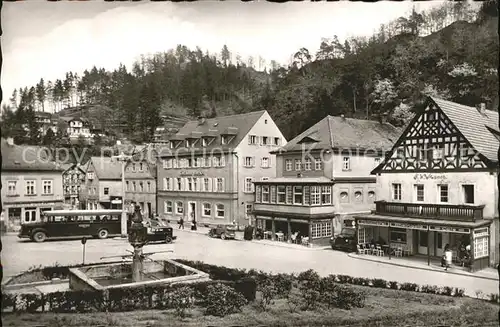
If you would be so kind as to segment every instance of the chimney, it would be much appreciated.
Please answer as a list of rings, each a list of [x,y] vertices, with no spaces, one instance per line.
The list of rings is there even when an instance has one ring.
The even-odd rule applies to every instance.
[[[6,140],[8,145],[13,146],[14,144],[14,139],[12,137],[8,137]]]
[[[199,116],[198,119],[198,125],[203,125],[205,122],[205,118],[201,116]]]

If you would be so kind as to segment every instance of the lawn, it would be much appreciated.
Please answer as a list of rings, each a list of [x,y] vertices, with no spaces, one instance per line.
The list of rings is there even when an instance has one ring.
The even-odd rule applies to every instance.
[[[174,310],[154,310],[112,313],[63,314],[59,313],[19,314],[2,314],[3,326],[37,326],[44,325],[48,327],[67,326],[124,326],[137,327],[144,326],[157,327],[242,326],[298,326],[302,327],[325,326],[434,326],[442,325],[449,326],[498,326],[498,317],[499,309],[498,305],[475,299],[463,297],[455,297],[387,289],[383,289],[361,286],[352,286],[357,290],[365,292],[366,296],[365,307],[347,310],[318,308],[312,311],[300,311],[290,312],[289,306],[286,300],[280,298],[264,312],[257,308],[256,304],[250,304],[244,307],[242,312],[221,318],[203,315],[202,308],[195,308],[189,311],[189,317],[182,319],[176,316]]]

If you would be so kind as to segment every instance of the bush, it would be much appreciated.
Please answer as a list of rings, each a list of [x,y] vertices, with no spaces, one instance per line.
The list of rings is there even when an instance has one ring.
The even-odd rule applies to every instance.
[[[273,282],[271,278],[267,278],[259,283],[258,288],[257,288],[260,293],[260,298],[257,304],[259,308],[265,311],[270,305],[274,304],[274,299],[277,295],[277,291]]]
[[[400,289],[406,291],[413,291],[418,292],[419,290],[419,288],[417,284],[413,283],[404,283],[402,284]]]
[[[366,296],[364,292],[359,292],[355,291],[352,287],[344,285],[339,285],[336,289],[336,294],[334,302],[335,307],[348,310],[354,307],[360,308],[364,307]]]
[[[292,274],[278,274],[273,276],[272,275],[272,280],[277,293],[278,298],[279,297],[288,298],[292,289],[295,276]]]
[[[431,285],[425,285],[421,287],[421,292],[432,294],[439,294],[439,288],[437,286]]]
[[[391,289],[398,290],[399,288],[399,283],[395,281],[390,281],[389,284],[389,288]]]
[[[205,315],[209,315],[218,316],[222,317],[233,313],[240,312],[242,307],[247,303],[245,298],[239,293],[230,287],[219,283],[208,286],[208,292],[205,300],[206,306]]]
[[[172,305],[174,308],[177,316],[184,318],[187,310],[193,307],[194,303],[194,292],[192,288],[185,286],[172,292],[171,297],[172,301]]]
[[[388,283],[387,282],[387,281],[383,279],[378,279],[376,278],[371,280],[372,286],[378,288],[387,288]]]

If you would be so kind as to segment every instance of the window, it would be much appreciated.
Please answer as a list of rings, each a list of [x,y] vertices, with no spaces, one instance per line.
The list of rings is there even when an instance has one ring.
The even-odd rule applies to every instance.
[[[439,201],[442,203],[447,203],[449,199],[448,186],[447,184],[440,184],[439,186],[438,184],[439,196]]]
[[[203,158],[196,158],[196,167],[203,167]]]
[[[282,185],[280,185],[276,187],[277,191],[277,203],[280,204],[284,204],[286,200],[286,187]]]
[[[132,171],[134,171],[135,173],[136,169],[136,165],[134,162],[132,165]]]
[[[191,147],[191,141],[190,140],[187,140],[185,141],[186,147]]]
[[[224,192],[224,178],[217,178],[217,192]]]
[[[24,183],[26,183],[26,195],[35,195],[36,193],[35,185],[35,181],[33,180],[28,180]]]
[[[474,259],[482,258],[483,257],[487,257],[489,254],[489,237],[488,228],[482,228],[474,230],[473,234],[474,242],[473,246],[474,254]]]
[[[263,157],[261,160],[261,167],[264,168],[269,168],[270,166],[269,162],[269,158],[267,157]]]
[[[92,172],[88,172],[87,175],[87,179],[92,180],[94,179],[94,173]]]
[[[208,192],[212,191],[211,190],[210,179],[208,178],[204,178],[203,181],[203,191]]]
[[[225,136],[221,136],[221,144],[225,145],[226,143],[227,145],[227,138]]]
[[[53,181],[51,180],[44,180],[42,181],[43,189],[43,194],[48,195],[53,194]]]
[[[211,163],[210,158],[205,157],[204,160],[204,167],[211,167]]]
[[[271,197],[271,203],[276,203],[276,185],[275,187],[274,185],[270,187]]]
[[[442,159],[444,154],[444,149],[442,145],[434,145],[433,150],[432,148],[433,159]]]
[[[415,186],[415,190],[416,200],[418,202],[423,202],[424,200],[424,185],[420,184],[416,184]]]
[[[265,136],[261,137],[261,145],[267,145],[271,144],[269,142],[269,137]]]
[[[182,183],[182,178],[177,178],[177,180],[176,184],[177,188],[176,190],[181,191],[183,190]]]
[[[205,147],[207,146],[207,139],[206,138],[202,138],[202,146]]]
[[[368,194],[368,198],[370,202],[374,202],[375,200],[375,192],[373,191],[369,191]]]
[[[141,182],[139,182],[140,190],[140,192],[144,192],[144,184],[141,180]]]
[[[321,170],[323,169],[322,167],[322,163],[321,158],[315,158],[314,164],[315,162],[315,168],[313,169],[317,170]]]
[[[295,161],[295,169],[296,171],[300,171],[301,169],[301,161],[297,159]]]
[[[104,193],[104,195],[109,195],[109,188],[105,187],[103,191]]]
[[[332,187],[330,186],[322,186],[321,189],[321,200],[322,204],[331,204],[332,202],[331,194],[332,190]]]
[[[351,170],[350,169],[350,158],[348,157],[343,157],[343,168],[341,168],[345,171]]]
[[[245,218],[248,219],[251,214],[252,214],[253,210],[253,205],[251,204],[246,204]]]
[[[167,214],[171,214],[173,211],[173,205],[172,201],[165,201],[164,204],[164,213]]]
[[[187,178],[187,191],[193,191],[193,182],[192,180],[194,179],[190,178]]]
[[[321,204],[321,194],[320,187],[318,186],[311,186],[311,205],[317,205]]]
[[[393,183],[395,184],[392,184],[392,194],[393,200],[400,201],[401,201],[402,197],[402,189],[401,184],[397,183]]]
[[[253,186],[253,178],[251,177],[246,177],[245,179],[244,192],[246,193],[250,193],[254,191]]]
[[[269,187],[268,185],[264,185],[263,187],[262,185],[262,202],[265,203],[269,203],[270,198],[270,194]]]
[[[428,232],[426,231],[418,231],[418,243],[420,247],[428,247]]]
[[[135,181],[133,182],[132,183],[133,187],[133,191],[136,192],[137,190],[137,186]]]
[[[348,192],[344,191],[340,193],[340,199],[341,203],[348,203],[349,201],[349,197]]]
[[[306,171],[310,171],[311,169],[311,160],[310,158],[306,158],[305,161],[304,168]]]
[[[254,165],[254,158],[249,156],[248,156],[244,158],[244,166],[247,167],[253,167]]]
[[[256,145],[257,143],[257,136],[253,135],[249,135],[249,144],[252,145]]]
[[[358,231],[358,243],[360,244],[369,243],[373,238],[373,228],[369,227],[363,227],[365,228],[360,227]]]
[[[315,223],[311,224],[311,238],[313,239],[331,237],[332,235],[332,222],[330,221],[327,221],[323,222]]]
[[[375,165],[376,166],[378,166],[380,163],[380,159],[381,158],[377,157],[374,159]]]
[[[281,145],[281,139],[279,137],[275,137],[274,140],[274,145],[278,146]]]
[[[149,180],[147,183],[147,191],[149,192],[153,191],[151,189],[151,183]]]
[[[199,191],[199,189],[198,178],[193,178],[193,191]]]
[[[224,205],[222,204],[216,204],[216,217],[219,218],[224,218],[225,214]]]
[[[168,160],[163,160],[163,167],[164,169],[168,169],[172,168],[172,159],[166,159]]]
[[[177,201],[176,204],[176,213],[179,214],[183,214],[183,202],[179,201]]]
[[[292,186],[286,186],[286,203],[288,204],[292,204],[293,202],[293,193]]]
[[[26,208],[25,211],[25,219],[24,217],[25,222],[32,222],[36,221],[36,212],[37,212],[36,208]]]
[[[129,191],[130,189],[129,181],[126,181],[126,191]]]
[[[143,163],[140,163],[139,166],[139,171],[143,171],[144,170]]]
[[[360,191],[355,191],[354,194],[354,198],[357,204],[358,203],[362,203],[363,199],[362,196],[362,192]]]
[[[285,170],[288,171],[292,171],[292,160],[290,159],[286,159],[285,162]]]
[[[211,217],[211,204],[209,203],[203,203],[203,211],[202,216],[207,217]]]
[[[462,191],[463,195],[464,203],[469,204],[473,204],[475,203],[474,190],[474,185],[462,185]]]
[[[294,186],[293,188],[294,204],[298,205],[302,205],[303,203],[303,191],[302,186]]]
[[[258,203],[262,202],[261,201],[261,195],[262,189],[260,185],[257,185],[256,188],[255,197],[255,201]]]
[[[17,194],[17,181],[8,181],[8,190],[7,195],[12,196],[18,195]]]
[[[391,228],[390,231],[390,240],[391,242],[395,242],[406,243],[407,241],[407,236],[406,229],[398,228]]]

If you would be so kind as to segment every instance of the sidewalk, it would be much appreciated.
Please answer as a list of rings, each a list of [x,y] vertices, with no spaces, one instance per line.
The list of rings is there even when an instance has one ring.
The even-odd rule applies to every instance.
[[[446,272],[439,262],[431,261],[429,266],[426,259],[416,258],[408,259],[410,258],[392,257],[389,259],[388,255],[383,257],[366,254],[361,254],[349,253],[348,256],[356,259],[381,263],[391,265],[409,268],[432,271],[439,271],[445,273],[485,279],[498,281],[499,278],[497,270],[493,268],[488,268],[475,272],[471,272],[464,270],[464,268],[456,266],[451,266]]]
[[[329,246],[319,247],[308,247],[297,244],[293,244],[285,242],[281,242],[269,240],[257,240],[255,239],[247,241],[248,240],[244,240],[244,231],[236,231],[235,236],[235,240],[250,242],[270,246],[281,247],[299,250],[311,251],[315,251],[327,249],[331,249]],[[178,228],[174,229],[174,234],[177,232],[181,232],[194,233],[198,234],[207,235],[210,229],[206,227],[197,227],[197,231],[193,231],[189,228],[179,229]]]

